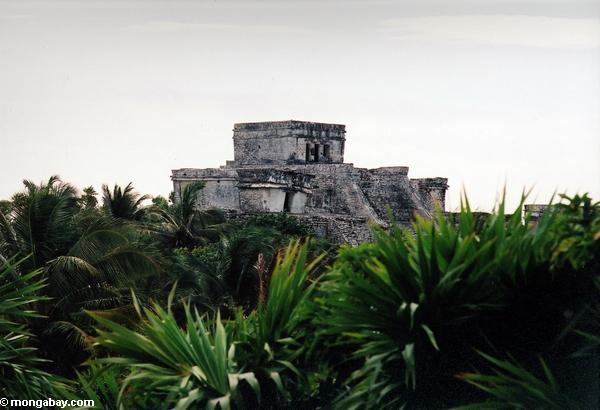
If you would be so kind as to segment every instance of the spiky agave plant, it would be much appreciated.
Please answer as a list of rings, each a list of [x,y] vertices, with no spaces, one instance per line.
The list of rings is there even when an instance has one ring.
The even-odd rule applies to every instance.
[[[72,410],[84,410],[88,409],[99,410],[124,410],[127,408],[132,408],[147,409],[156,407],[151,397],[146,398],[138,397],[136,403],[128,403],[127,407],[119,402],[119,396],[124,377],[122,368],[112,365],[94,361],[90,361],[85,369],[81,369],[76,372],[76,376],[73,382],[73,388],[69,390],[60,391],[65,400],[92,400],[94,404],[93,407],[73,407]]]
[[[184,329],[180,327],[170,309],[165,310],[155,303],[151,308],[138,308],[141,321],[138,330],[132,330],[96,314],[90,313],[100,325],[96,343],[119,356],[100,360],[124,368],[129,373],[121,390],[120,401],[125,403],[138,397],[151,396],[155,398],[154,406],[169,408],[254,408],[258,406],[274,406],[285,401],[282,374],[297,372],[290,360],[298,348],[292,337],[298,308],[310,293],[314,285],[308,278],[319,260],[307,262],[307,245],[295,242],[281,255],[270,277],[268,292],[256,311],[244,316],[240,310],[237,320],[223,324],[218,313],[214,321],[204,319],[187,303],[184,308],[185,314]],[[169,303],[169,307],[175,294],[173,290]]]
[[[267,379],[275,381],[275,385],[271,384],[270,388],[286,385],[286,391],[295,390],[305,383],[305,379],[298,369],[298,362],[306,347],[304,328],[306,324],[305,304],[311,300],[318,279],[311,276],[325,255],[323,254],[311,260],[308,259],[309,249],[308,241],[295,240],[286,248],[276,255],[276,263],[268,279],[268,285],[259,296],[259,303],[256,309],[247,315],[239,311],[235,322],[237,357],[249,368],[253,368],[256,375],[268,385]],[[287,376],[282,380],[281,374]]]
[[[375,232],[376,239],[374,245],[364,245],[362,250],[346,249],[342,251],[331,273],[326,276],[322,291],[324,308],[322,323],[329,326],[327,332],[340,335],[340,344],[349,344],[354,350],[352,357],[364,359],[364,365],[355,371],[349,381],[349,390],[338,402],[338,408],[389,408],[398,407],[407,401],[423,375],[425,357],[436,354],[439,349],[441,327],[469,321],[480,309],[495,304],[497,297],[487,283],[492,265],[489,255],[495,242],[478,240],[473,216],[465,211],[457,229],[440,217],[437,226],[430,221],[417,219],[414,234],[394,225],[389,233],[379,230]],[[360,258],[353,257],[355,252],[360,252]]]
[[[234,359],[234,348],[227,331],[218,315],[213,325],[207,323],[189,305],[185,306],[185,329],[180,328],[171,312],[155,304],[150,308],[141,308],[140,313],[142,321],[138,332],[96,315],[92,315],[102,327],[98,329],[97,344],[121,356],[100,360],[106,362],[113,363],[128,370],[129,374],[124,380],[119,399],[121,403],[134,402],[138,396],[153,396],[155,408],[171,408],[182,409],[202,407],[228,409],[232,407],[243,408],[243,402],[260,399],[260,388],[254,373],[237,371]],[[245,396],[242,387],[244,383],[254,398]]]
[[[477,372],[468,372],[457,374],[458,378],[487,393],[489,397],[487,400],[462,406],[456,407],[452,410],[490,410],[513,409],[577,410],[585,408],[564,393],[552,372],[545,361],[540,357],[539,362],[542,375],[537,374],[526,368],[513,358],[501,359],[480,352],[481,356],[487,361],[491,368],[490,373],[484,374]]]
[[[290,245],[277,255],[277,260],[273,271],[270,276],[267,294],[265,295],[254,314],[257,318],[258,342],[261,345],[274,342],[293,333],[298,323],[297,311],[301,304],[310,297],[316,283],[316,279],[310,276],[325,255],[321,255],[312,260],[308,260],[308,242],[303,243],[299,240],[295,240]]]
[[[41,368],[48,362],[38,356],[37,350],[33,345],[27,323],[32,318],[41,316],[32,309],[32,305],[46,298],[38,295],[39,291],[46,285],[41,276],[41,270],[36,270],[23,274],[19,273],[19,266],[23,261],[11,259],[4,263],[0,262],[0,395],[3,397],[25,399],[40,399],[55,396],[58,390],[69,389],[61,378],[48,373]]]
[[[521,356],[518,360],[512,357],[504,359],[480,352],[489,366],[458,374],[459,378],[487,393],[487,399],[461,408],[468,409],[540,408],[569,409],[597,408],[600,402],[598,390],[598,349],[600,338],[600,202],[594,202],[586,195],[570,197],[561,194],[562,201],[548,209],[535,229],[552,238],[550,248],[539,257],[550,266],[546,273],[523,275],[531,269],[521,269],[520,276],[524,279],[517,281],[509,281],[508,293],[513,299],[500,322],[508,322],[508,326],[499,326],[498,330],[514,340],[517,348],[512,348]],[[536,360],[523,354],[523,348],[530,350],[531,357],[538,352],[544,353],[545,359],[539,358],[541,366],[534,365]],[[492,338],[496,344],[501,344],[497,336]]]
[[[562,330],[565,309],[580,308],[580,292],[591,284],[589,276],[554,269],[553,252],[559,242],[560,219],[551,211],[534,226],[522,218],[520,205],[512,215],[505,215],[503,201],[493,214],[478,223],[465,199],[456,225],[439,215],[436,223],[418,218],[413,233],[394,226],[389,233],[377,230],[375,243],[358,249],[343,250],[321,289],[323,309],[321,323],[329,328],[323,331],[338,336],[338,344],[353,347],[352,358],[363,360],[363,365],[349,378],[347,391],[338,402],[339,408],[392,408],[405,404],[428,407],[445,406],[465,399],[470,393],[456,384],[452,375],[462,370],[467,363],[478,363],[472,348],[484,350],[492,345],[519,354],[534,355],[552,347]],[[571,278],[578,278],[574,285],[566,286]]]

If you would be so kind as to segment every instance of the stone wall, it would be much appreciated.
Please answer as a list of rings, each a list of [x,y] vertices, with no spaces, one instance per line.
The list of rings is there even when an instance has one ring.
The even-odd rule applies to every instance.
[[[288,209],[285,210],[290,213],[295,214],[306,213],[306,205],[308,197],[308,194],[304,192],[290,192],[286,193],[289,199]]]
[[[308,162],[323,162],[328,163],[343,162],[345,134],[345,126],[342,125],[292,121],[288,121],[257,123],[234,124],[234,144],[235,162],[237,166],[256,165],[264,165],[269,164],[273,165],[300,164]]]
[[[389,224],[388,209],[396,221],[408,227],[416,214],[432,218],[436,206],[444,207],[447,178],[408,179],[408,167],[385,167],[374,169],[355,168],[352,164],[343,163],[345,136],[345,125],[292,121],[235,124],[233,137],[235,161],[228,161],[225,166],[215,169],[182,169],[173,171],[172,177],[177,198],[185,184],[195,180],[206,181],[206,188],[200,193],[199,204],[200,208],[215,207],[251,214],[265,212],[290,212],[312,227],[319,234],[327,237],[334,242],[356,244],[371,238],[369,224],[385,226]]]
[[[360,174],[358,169],[354,168],[353,164],[335,164],[312,163],[299,165],[288,165],[281,167],[275,167],[266,165],[260,166],[252,166],[251,169],[255,170],[262,169],[266,172],[271,172],[275,169],[293,172],[297,175],[306,175],[311,177],[310,190],[306,205],[306,213],[350,215],[367,220],[372,220],[377,223],[384,223],[385,218],[380,218],[373,208],[360,186]],[[247,167],[237,167],[238,173],[244,173]]]
[[[239,210],[239,203],[238,176],[234,169],[220,168],[209,168],[207,169],[185,169],[173,170],[172,175],[175,197],[178,201],[185,186],[195,181],[205,181],[205,187],[198,193],[198,204],[201,209],[218,208],[229,210]]]
[[[536,222],[537,222],[544,213],[548,208],[551,205],[545,204],[525,204],[523,208],[523,212],[526,214],[530,214],[531,221]]]
[[[290,216],[295,218],[310,228],[316,237],[326,239],[332,243],[337,245],[348,244],[353,246],[373,240],[369,222],[362,218],[355,218],[347,215],[327,214],[290,214]],[[225,213],[228,220],[239,221],[245,221],[264,212],[242,212],[230,211]]]
[[[393,216],[396,221],[403,224],[408,224],[413,218],[415,211],[420,209],[419,200],[411,188],[408,176],[408,167],[386,167],[374,169],[360,169],[360,187],[380,219],[388,221],[388,210],[391,210]]]
[[[360,176],[356,168],[351,164],[308,164],[301,167],[295,167],[299,170],[301,168],[315,176],[313,184],[313,193],[309,201],[308,208],[311,212],[322,213],[344,214],[351,215],[368,220],[370,219],[379,220],[378,216],[365,196],[359,184],[360,180]]]
[[[445,208],[445,194],[448,188],[447,179],[438,177],[435,178],[411,179],[411,183],[417,191],[426,207],[433,213],[438,206],[443,211]]]
[[[240,210],[243,212],[255,213],[262,212],[282,212],[284,208],[285,196],[286,195],[285,191],[276,186],[270,186],[262,186],[248,187],[244,189],[240,189]]]
[[[321,214],[307,215],[293,215],[307,225],[315,232],[315,236],[328,239],[331,242],[338,245],[343,244],[356,245],[373,240],[370,228],[370,222],[364,218],[358,218],[347,215],[327,214]]]

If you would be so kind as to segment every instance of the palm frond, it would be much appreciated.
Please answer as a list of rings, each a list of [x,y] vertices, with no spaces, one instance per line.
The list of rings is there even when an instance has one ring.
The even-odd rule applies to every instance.
[[[0,393],[7,397],[17,397],[21,399],[39,399],[51,397],[60,389],[66,389],[67,386],[62,379],[41,369],[48,362],[39,357],[36,350],[33,346],[30,333],[25,322],[40,315],[29,307],[46,298],[36,295],[45,285],[44,281],[40,276],[42,271],[36,270],[26,274],[19,274],[18,267],[23,262],[12,259],[0,266],[0,375]]]
[[[480,352],[479,354],[492,365],[493,374],[473,373],[462,373],[456,376],[488,394],[490,399],[485,401],[455,408],[457,410],[496,409],[553,409],[557,410],[570,409],[574,410],[582,408],[578,403],[562,392],[555,378],[543,358],[539,360],[544,377],[540,378],[512,359],[500,359]]]
[[[102,189],[103,197],[102,196],[103,207],[109,214],[116,218],[135,221],[140,221],[145,214],[145,208],[142,206],[144,201],[150,199],[150,195],[140,195],[136,193],[131,182],[123,189],[118,184],[115,184],[112,190],[106,185],[102,185]]]

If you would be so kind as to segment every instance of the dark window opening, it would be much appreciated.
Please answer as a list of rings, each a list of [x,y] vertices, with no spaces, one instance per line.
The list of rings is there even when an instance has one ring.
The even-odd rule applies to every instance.
[[[315,144],[314,153],[314,162],[318,162],[319,160],[319,148],[320,148],[319,144]]]
[[[310,145],[308,142],[306,145],[305,162],[310,162]]]
[[[325,158],[329,158],[330,156],[330,147],[327,143],[323,148],[323,155]]]
[[[286,191],[285,196],[283,210],[283,212],[290,212],[291,206],[291,201],[292,193]]]

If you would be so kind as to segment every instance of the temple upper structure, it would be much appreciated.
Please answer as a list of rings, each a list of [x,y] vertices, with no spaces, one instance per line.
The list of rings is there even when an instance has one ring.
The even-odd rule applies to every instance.
[[[288,212],[312,226],[316,233],[338,243],[356,244],[370,239],[369,223],[388,225],[389,210],[397,222],[409,225],[416,214],[431,218],[437,208],[445,208],[445,194],[448,187],[446,178],[408,179],[408,167],[400,166],[371,169],[357,168],[350,163],[344,163],[344,154],[346,129],[344,125],[289,120],[285,121],[235,124],[233,130],[234,160],[218,168],[185,168],[172,171],[175,199],[179,198],[185,185],[194,181],[205,181],[205,187],[200,191],[198,201],[200,208],[221,208],[234,217],[259,213]]]
[[[240,166],[251,165],[264,165],[269,164],[278,165],[316,163],[343,163],[345,135],[345,126],[341,125],[296,121],[249,123],[235,124],[233,129],[234,151],[235,163]]]

